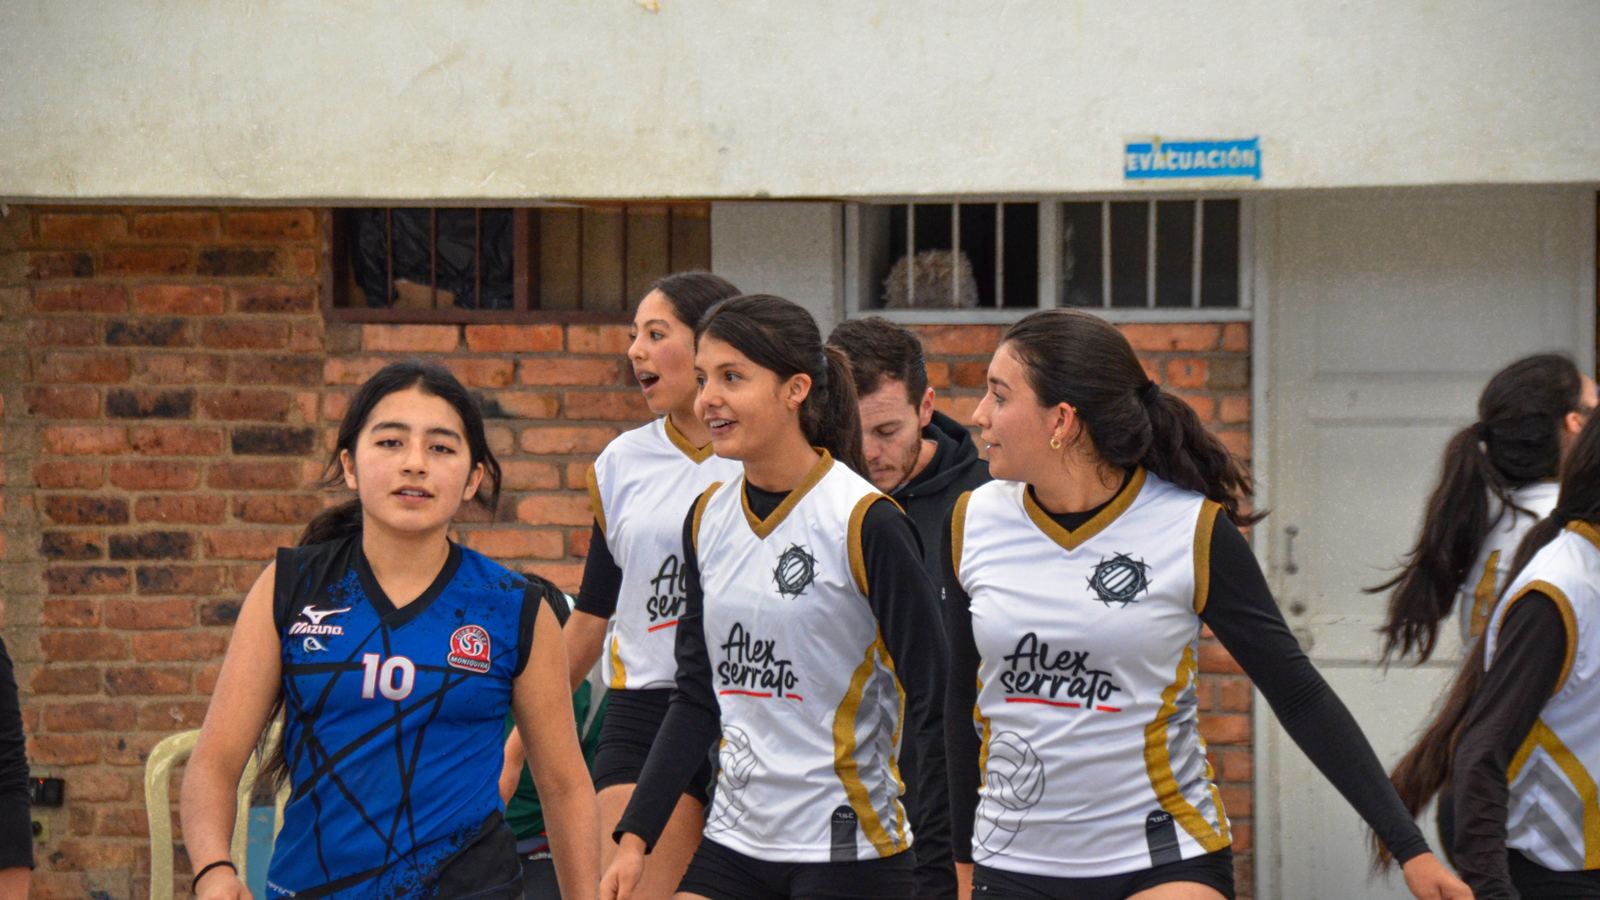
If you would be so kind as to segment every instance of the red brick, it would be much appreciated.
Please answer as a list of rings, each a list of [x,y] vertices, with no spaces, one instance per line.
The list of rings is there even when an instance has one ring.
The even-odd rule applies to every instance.
[[[277,385],[303,387],[315,387],[322,383],[324,364],[315,356],[296,356],[243,356],[236,358],[232,380],[237,384],[258,385]]]
[[[89,628],[98,627],[101,622],[101,609],[99,601],[80,599],[46,599],[42,602],[40,624],[48,628]]]
[[[134,865],[135,849],[132,845],[101,840],[93,841],[68,840],[58,842],[48,855],[51,870],[55,872],[75,872],[88,870],[127,869]],[[73,800],[81,799],[78,789],[79,779],[73,776]]]
[[[473,531],[462,534],[465,545],[493,559],[502,560],[528,558],[559,559],[566,555],[562,533],[555,531],[533,530],[519,528],[512,530]]]
[[[1207,715],[1203,714],[1198,716],[1198,723],[1202,736],[1208,744],[1248,744],[1251,739],[1251,720],[1249,716],[1241,715]]]
[[[135,361],[135,371],[141,380],[157,384],[182,384],[220,382],[226,378],[227,362],[225,357],[208,354],[140,354]]]
[[[341,421],[348,408],[350,398],[347,394],[336,392],[329,392],[323,396],[322,405],[322,418],[331,422]]]
[[[292,397],[288,392],[274,391],[223,390],[203,393],[200,398],[200,409],[207,418],[234,421],[264,421],[283,422],[287,420]]]
[[[71,791],[73,800],[89,802],[108,802],[128,801],[133,799],[133,777],[117,772],[80,772],[74,773]]]
[[[567,328],[568,352],[576,354],[591,354],[620,355],[626,353],[632,342],[630,335],[631,327],[624,325],[574,325]]]
[[[1220,708],[1225,711],[1234,712],[1248,712],[1252,709],[1253,697],[1253,686],[1249,680],[1240,678],[1231,678],[1222,681],[1220,685]]]
[[[34,369],[36,381],[77,384],[90,383],[119,383],[127,381],[131,373],[128,357],[122,354],[54,351],[44,353],[37,359]]]
[[[570,555],[578,557],[587,557],[591,544],[592,534],[592,530],[578,530],[571,532],[569,537]]]
[[[586,490],[588,473],[593,467],[593,461],[572,462],[565,465],[565,485],[568,489],[577,490]]]
[[[542,462],[527,460],[509,460],[502,462],[502,487],[507,490],[552,490],[560,487],[559,471],[555,466]]]
[[[123,638],[113,634],[95,631],[67,632],[57,631],[40,634],[41,650],[47,662],[69,661],[74,662],[123,659],[127,657],[127,645]]]
[[[212,212],[157,212],[135,214],[133,231],[136,237],[149,240],[165,240],[187,242],[215,238],[220,234],[220,228],[217,215]]]
[[[294,324],[289,345],[290,349],[296,352],[320,352],[325,348],[324,337],[320,321],[314,322],[302,322]]]
[[[137,452],[150,455],[213,456],[221,453],[223,442],[222,432],[218,429],[175,426],[145,426],[131,429],[132,445]]]
[[[142,523],[185,524],[220,524],[225,518],[226,505],[224,498],[213,496],[166,496],[162,497],[142,497],[137,500],[134,509],[134,518]]]
[[[935,406],[937,410],[953,418],[963,425],[971,427],[972,423],[972,417],[982,397],[970,396],[944,396],[935,398]]]
[[[925,354],[980,355],[991,355],[998,345],[1002,331],[998,326],[986,325],[932,325],[928,326],[913,326],[912,330],[920,336]]]
[[[93,255],[83,252],[62,252],[58,253],[31,253],[28,257],[28,277],[32,279],[88,278],[94,277],[96,270]]]
[[[287,278],[315,278],[320,270],[322,259],[322,254],[319,250],[310,248],[290,248],[287,254],[283,274]]]
[[[192,631],[174,631],[168,632],[134,634],[133,639],[133,651],[136,658],[141,661],[207,660],[221,655],[226,647],[226,640],[219,635]]]
[[[1252,451],[1252,443],[1250,433],[1243,431],[1224,431],[1217,433],[1218,438],[1229,451],[1243,460],[1250,460]]]
[[[133,303],[134,311],[149,314],[195,315],[215,315],[224,311],[224,294],[221,287],[211,286],[170,285],[146,285],[135,289]]]
[[[106,602],[105,617],[108,627],[133,630],[187,628],[194,624],[194,603],[186,599],[136,599],[132,600],[111,600]]]
[[[581,582],[584,567],[582,563],[560,563],[549,562],[523,567],[519,570],[529,574],[537,574],[550,580],[565,592],[576,594]]]
[[[276,209],[230,212],[226,220],[227,235],[234,238],[258,240],[282,239],[303,240],[314,238],[317,233],[315,212],[309,209]]]
[[[1199,653],[1198,663],[1200,672],[1224,674],[1244,674],[1242,669],[1223,646],[1219,644],[1211,643],[1201,643]]]
[[[97,834],[103,836],[113,836],[147,838],[149,834],[146,810],[142,807],[101,809],[97,825]],[[142,748],[137,760],[142,763],[148,754],[148,748]],[[150,746],[166,735],[153,736]],[[127,743],[134,744],[137,739],[130,739]]]
[[[500,426],[487,426],[485,430],[486,440],[492,453],[499,459],[512,453],[515,443],[515,438],[510,428]],[[330,448],[333,442],[329,441]]]
[[[1204,388],[1206,384],[1207,362],[1202,359],[1177,359],[1168,362],[1163,387],[1168,388]]]
[[[1224,324],[1222,332],[1221,349],[1228,352],[1248,352],[1250,348],[1250,324],[1242,322]]]
[[[73,312],[116,313],[125,312],[128,307],[128,296],[124,287],[113,285],[99,285],[91,284],[69,287],[37,288],[34,297],[34,308],[42,312]]]
[[[563,343],[562,328],[558,325],[470,325],[465,327],[465,341],[469,351],[481,353],[514,353],[561,352]]]
[[[1212,423],[1216,421],[1216,402],[1210,397],[1203,395],[1180,395],[1182,399],[1195,411],[1202,423]]]
[[[513,379],[514,365],[511,360],[501,359],[475,359],[450,358],[441,361],[465,386],[483,388],[501,388],[510,385]]]
[[[41,240],[47,244],[80,246],[97,244],[127,237],[127,222],[123,215],[108,213],[41,214],[37,219]]]
[[[29,388],[24,389],[23,395],[28,414],[46,419],[73,419],[96,418],[100,415],[100,405],[99,392],[92,388]]]
[[[197,274],[208,277],[267,277],[279,274],[280,254],[274,249],[254,247],[228,247],[224,248],[204,248],[199,251],[195,270]]]
[[[34,348],[55,347],[76,347],[93,346],[100,343],[100,323],[94,319],[82,318],[51,317],[32,320],[29,324],[27,332],[27,345]]]
[[[1253,778],[1253,753],[1248,750],[1223,750],[1217,754],[1219,780],[1225,782],[1250,783]]]
[[[51,666],[35,666],[29,682],[34,695],[53,694],[71,695],[98,694],[102,683],[102,676],[99,668],[74,666],[53,665]]]
[[[526,497],[517,506],[518,521],[534,525],[559,525],[578,526],[590,524],[593,518],[589,497],[585,494],[574,493],[536,494]]]
[[[217,593],[222,590],[227,578],[227,569],[221,566],[140,566],[136,572],[136,591],[142,595],[208,595]]]
[[[286,490],[296,488],[299,482],[298,466],[291,462],[252,461],[248,462],[220,462],[210,464],[205,481],[208,487],[224,490]]]
[[[938,390],[944,390],[949,388],[951,384],[951,368],[949,364],[944,362],[927,362],[925,364],[930,386]]]
[[[615,429],[600,427],[537,427],[524,430],[521,434],[519,444],[525,452],[544,455],[583,453],[597,454],[618,434]]]
[[[89,895],[88,883],[83,874],[47,871],[41,866],[39,870],[33,872],[30,881],[29,896],[34,900],[81,900]],[[91,812],[86,808],[84,812]]]
[[[560,411],[559,399],[553,394],[536,392],[507,391],[494,393],[491,402],[498,406],[498,411],[506,417],[533,419],[553,419]]]
[[[286,322],[255,319],[239,320],[208,320],[203,323],[200,335],[200,344],[208,348],[237,350],[254,349],[282,349],[288,344],[289,326]]]
[[[271,494],[237,497],[233,501],[233,516],[237,521],[254,523],[288,525],[304,525],[325,507],[319,495],[297,495]]]
[[[1221,411],[1220,420],[1226,424],[1241,424],[1251,422],[1251,399],[1247,396],[1226,396],[1222,398],[1220,407]]]
[[[963,387],[986,388],[988,361],[970,361],[958,363],[949,366],[949,383],[955,386]]]
[[[583,392],[566,392],[563,401],[565,418],[573,420],[635,421],[644,421],[654,417],[642,397],[638,392],[608,391],[587,391]]]
[[[239,559],[270,560],[274,558],[279,547],[294,546],[299,532],[279,529],[267,530],[241,530],[221,530],[206,532],[205,539],[207,556],[212,559]]]
[[[1163,324],[1137,323],[1121,325],[1120,329],[1135,351],[1158,352],[1186,352],[1207,351],[1215,348],[1221,335],[1221,327],[1216,324]]]
[[[232,310],[243,313],[309,313],[318,309],[318,291],[314,285],[255,285],[228,288]]]
[[[461,328],[455,325],[404,325],[368,324],[362,326],[362,349],[368,352],[434,353],[450,353],[456,350],[460,342]]]
[[[158,490],[188,490],[197,487],[200,482],[200,470],[198,464],[185,462],[146,460],[148,461],[110,464],[109,473],[112,484],[123,489],[133,491]]]
[[[184,695],[189,693],[189,678],[187,667],[163,667],[133,666],[108,668],[105,673],[105,682],[107,693],[113,696],[145,696]]]
[[[46,517],[55,524],[70,525],[120,525],[128,523],[128,505],[124,498],[97,495],[44,496],[42,506]]]
[[[1245,817],[1253,815],[1253,792],[1250,785],[1244,784],[1225,783],[1218,786],[1227,815]]]
[[[391,361],[380,358],[330,358],[325,363],[323,369],[323,384],[328,385],[358,385],[363,383]]]
[[[145,704],[138,712],[138,726],[141,730],[162,731],[175,731],[199,728],[203,722],[208,705],[205,701],[166,701]]]
[[[27,754],[29,762],[46,765],[82,765],[96,763],[100,759],[101,741],[99,735],[89,734],[40,734],[28,739]],[[75,900],[87,895],[82,893],[71,895]]]
[[[564,385],[605,386],[617,384],[620,365],[616,361],[607,359],[542,358],[535,360],[522,360],[518,378],[523,385]]]
[[[234,590],[241,596],[250,590],[263,573],[266,567],[264,563],[240,563],[229,566],[231,580]]]
[[[1236,819],[1234,811],[1226,810],[1230,818],[1230,833],[1232,840],[1232,848],[1235,853],[1246,853],[1253,848],[1253,826],[1251,822]],[[1240,894],[1241,900],[1243,900],[1244,895]]]
[[[50,704],[44,708],[43,721],[45,728],[52,732],[86,732],[109,731],[117,732],[131,730],[137,721],[137,712],[126,704],[97,701]]]

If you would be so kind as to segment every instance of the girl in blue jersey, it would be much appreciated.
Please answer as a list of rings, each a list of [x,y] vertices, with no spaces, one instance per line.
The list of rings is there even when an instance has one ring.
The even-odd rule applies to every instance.
[[[515,716],[545,811],[564,897],[593,898],[597,888],[598,832],[594,794],[576,737],[560,625],[545,601],[554,589],[541,579],[518,575],[448,540],[447,531],[460,504],[475,499],[492,508],[498,495],[499,467],[487,445],[480,412],[460,382],[439,366],[405,361],[387,366],[362,385],[341,425],[330,472],[359,496],[316,517],[296,549],[283,549],[246,596],[183,787],[180,814],[200,900],[241,900],[250,896],[228,859],[239,775],[280,703],[285,715],[284,736],[262,776],[270,782],[286,777],[292,789],[267,877],[267,896],[315,900],[516,900],[522,893],[520,866],[498,792],[502,729],[508,710]]]

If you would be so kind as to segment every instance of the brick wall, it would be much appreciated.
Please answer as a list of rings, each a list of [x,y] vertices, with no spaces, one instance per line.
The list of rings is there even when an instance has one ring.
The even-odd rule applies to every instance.
[[[520,570],[535,570],[575,589],[589,537],[584,469],[611,437],[649,416],[623,363],[627,326],[375,326],[323,322],[318,293],[325,261],[318,210],[10,207],[0,219],[0,340],[5,346],[0,381],[0,579],[6,599],[4,636],[17,666],[34,772],[67,779],[67,806],[35,813],[50,822],[50,843],[40,846],[34,896],[44,898],[147,898],[149,859],[141,770],[150,747],[172,732],[198,727],[239,601],[276,547],[293,541],[301,524],[330,498],[314,487],[349,395],[366,376],[394,358],[438,357],[485,399],[491,442],[506,474],[499,514],[465,511],[457,532],[463,542]],[[1249,329],[1246,325],[1127,325],[1152,377],[1184,395],[1238,453],[1249,455]],[[1202,648],[1202,718],[1234,826],[1242,896],[1250,894],[1250,688],[1214,640]],[[922,327],[941,407],[965,422],[982,392],[984,367],[1000,333],[992,326]]]

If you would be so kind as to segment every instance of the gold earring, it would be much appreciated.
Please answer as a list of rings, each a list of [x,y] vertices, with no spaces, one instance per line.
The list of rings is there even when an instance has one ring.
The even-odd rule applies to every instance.
[[[1059,450],[1061,447],[1061,443],[1059,438],[1053,437],[1050,441],[1050,446],[1052,449]]]

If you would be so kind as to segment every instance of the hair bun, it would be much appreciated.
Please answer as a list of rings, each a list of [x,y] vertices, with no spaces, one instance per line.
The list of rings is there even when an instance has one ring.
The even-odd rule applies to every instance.
[[[1138,394],[1140,400],[1144,405],[1148,406],[1154,403],[1160,395],[1160,386],[1153,380],[1147,379],[1146,384],[1140,390]]]

